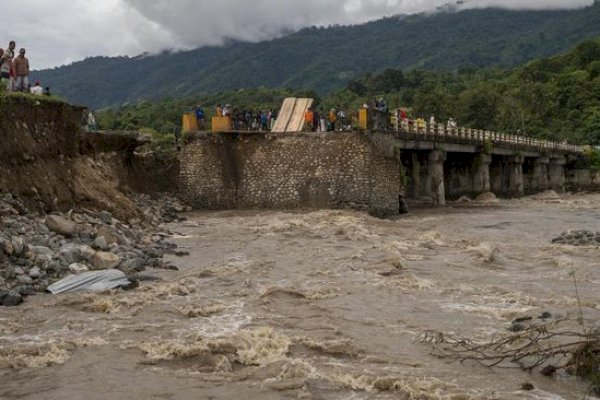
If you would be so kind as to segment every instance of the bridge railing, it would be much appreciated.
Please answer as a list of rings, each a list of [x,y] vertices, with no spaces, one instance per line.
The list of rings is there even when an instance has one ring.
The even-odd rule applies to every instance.
[[[452,127],[445,124],[416,123],[410,124],[404,123],[399,126],[398,131],[413,134],[437,137],[442,138],[454,138],[480,142],[503,143],[527,147],[540,150],[550,150],[580,153],[584,152],[586,146],[573,145],[565,142],[561,143],[557,142],[543,140],[525,136],[461,127]]]

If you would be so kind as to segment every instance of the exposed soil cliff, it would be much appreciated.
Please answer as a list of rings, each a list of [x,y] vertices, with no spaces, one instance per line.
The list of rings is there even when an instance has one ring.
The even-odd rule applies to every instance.
[[[135,133],[89,133],[79,129],[83,109],[60,102],[33,99],[26,97],[9,97],[3,99],[0,107],[0,187],[17,195],[25,201],[29,207],[40,211],[67,210],[77,205],[92,209],[108,210],[119,218],[128,219],[138,216],[139,212],[126,194],[130,188],[145,192],[166,191],[171,189],[169,168],[176,168],[176,160],[171,163],[152,158],[135,156],[134,149],[142,143]],[[152,171],[154,164],[162,165],[159,171]]]

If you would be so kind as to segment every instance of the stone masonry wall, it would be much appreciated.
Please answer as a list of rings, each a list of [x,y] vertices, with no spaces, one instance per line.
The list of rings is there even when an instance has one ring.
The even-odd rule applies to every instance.
[[[183,200],[198,209],[236,209],[255,208],[282,209],[305,208],[351,208],[365,211],[378,216],[398,215],[401,183],[399,162],[377,150],[365,135],[358,133],[300,133],[282,136],[256,135],[236,137],[228,134],[213,136],[201,134],[187,141],[180,157],[179,193]]]

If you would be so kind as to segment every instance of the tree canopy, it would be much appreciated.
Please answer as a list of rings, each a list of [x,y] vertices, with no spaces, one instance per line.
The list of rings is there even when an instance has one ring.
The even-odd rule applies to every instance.
[[[177,99],[170,98],[155,102],[147,101],[105,110],[98,115],[102,127],[110,129],[134,129],[149,128],[159,132],[169,133],[180,123],[183,112],[191,110],[197,105],[202,105],[209,113],[219,103],[230,103],[238,109],[277,110],[285,97],[317,97],[317,103],[324,108],[342,108],[348,111],[358,109],[365,103],[383,96],[391,108],[403,107],[411,110],[413,118],[434,116],[440,122],[454,117],[461,126],[527,135],[550,140],[600,145],[600,38],[582,42],[568,53],[550,58],[539,59],[513,69],[499,69],[465,70],[458,72],[436,72],[419,69],[400,70],[388,69],[379,74],[366,74],[360,78],[349,81],[346,87],[320,99],[315,92],[289,89],[273,89],[263,88],[221,92],[210,95]]]

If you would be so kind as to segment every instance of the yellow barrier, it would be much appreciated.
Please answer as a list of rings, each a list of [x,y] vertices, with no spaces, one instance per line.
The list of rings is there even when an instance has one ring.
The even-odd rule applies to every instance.
[[[224,132],[231,131],[232,129],[232,121],[231,117],[227,116],[222,117],[214,116],[216,117],[212,117],[212,132]]]
[[[194,132],[199,131],[199,127],[197,119],[195,113],[188,113],[183,115],[182,124],[182,131],[185,132]]]
[[[366,109],[360,109],[359,112],[359,117],[358,122],[359,128],[363,130],[367,130],[368,128],[368,110]]]

